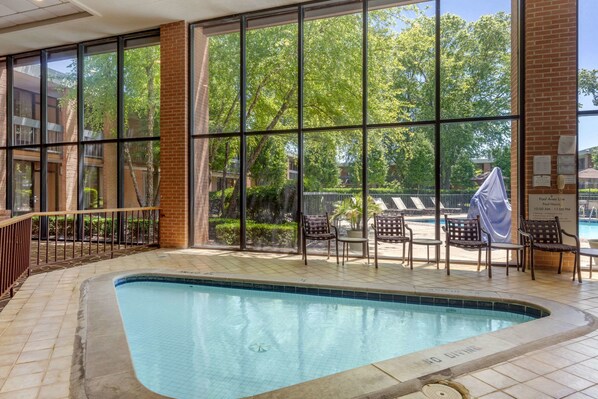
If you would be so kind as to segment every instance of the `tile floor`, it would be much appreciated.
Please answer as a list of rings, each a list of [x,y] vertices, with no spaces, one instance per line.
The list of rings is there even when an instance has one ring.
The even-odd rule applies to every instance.
[[[201,250],[167,250],[163,249],[31,276],[0,314],[0,399],[61,399],[69,397],[69,379],[79,303],[79,288],[82,281],[92,276],[115,271],[153,268],[220,273],[278,276],[301,278],[316,278],[333,282],[341,280],[352,283],[398,283],[419,286],[514,292],[544,297],[572,305],[598,316],[598,279],[590,280],[585,272],[583,284],[571,282],[569,273],[558,276],[554,271],[538,271],[536,281],[531,281],[529,274],[511,270],[511,276],[505,277],[503,268],[496,267],[494,277],[491,281],[483,273],[477,273],[474,266],[453,264],[451,277],[437,270],[434,264],[417,264],[413,271],[402,267],[399,261],[382,261],[378,270],[361,260],[352,260],[343,267],[323,258],[312,257],[305,267],[298,256]],[[456,381],[464,385],[475,398],[486,399],[518,398],[523,399],[546,398],[598,398],[598,332],[593,333],[517,357],[489,368],[458,377]],[[411,399],[426,399],[420,392],[405,397]]]

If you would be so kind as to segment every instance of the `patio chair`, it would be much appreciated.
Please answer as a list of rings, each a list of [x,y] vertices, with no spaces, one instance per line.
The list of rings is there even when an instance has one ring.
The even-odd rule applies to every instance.
[[[382,198],[374,198],[374,202],[378,205],[381,211],[384,212],[388,211],[388,208]]]
[[[442,227],[446,234],[446,263],[447,275],[450,275],[450,247],[452,246],[468,250],[478,250],[478,255],[477,270],[480,271],[481,263],[481,256],[482,250],[486,250],[486,267],[488,270],[488,277],[491,278],[492,274],[491,266],[488,261],[488,246],[487,242],[483,240],[482,234],[489,235],[481,228],[479,216],[473,219],[465,218],[450,218],[445,214],[445,226]]]
[[[330,224],[328,213],[321,215],[306,215],[302,213],[301,217],[302,233],[302,246],[303,258],[307,266],[307,240],[324,241],[328,241],[327,245],[328,251],[328,260],[330,256],[330,241],[335,239],[336,247],[336,263],[339,264],[338,245],[338,229]]]
[[[392,197],[392,200],[397,208],[398,211],[404,213],[417,214],[421,214],[422,212],[421,210],[413,208],[407,208],[405,204],[401,198],[399,197]]]
[[[416,208],[417,209],[422,212],[429,213],[435,213],[435,208],[428,208],[423,204],[422,200],[418,197],[410,197]]]
[[[578,281],[581,282],[581,271],[579,259],[580,247],[580,243],[579,239],[576,235],[568,233],[561,228],[559,218],[555,216],[555,218],[548,220],[529,220],[522,217],[520,223],[520,227],[519,231],[524,240],[524,260],[529,249],[530,262],[529,262],[532,280],[535,280],[534,265],[534,251],[539,250],[549,252],[555,252],[560,254],[560,258],[558,274],[562,271],[563,253],[570,253],[574,254],[573,281],[577,271]],[[563,244],[563,234],[575,239],[575,245]],[[525,262],[523,269],[525,272]]]
[[[406,244],[411,243],[413,234],[412,229],[407,226],[403,214],[393,215],[384,215],[374,214],[374,223],[372,227],[374,231],[375,257],[375,267],[378,268],[378,242],[393,243],[403,243],[403,264],[405,260]],[[407,249],[411,250],[411,245],[409,245]],[[405,234],[408,230],[409,235]]]
[[[460,213],[462,212],[461,208],[446,208],[441,201],[439,202],[440,210],[441,214],[447,213],[449,214],[456,213]],[[436,205],[436,201],[435,197],[430,197],[430,199],[434,205]]]

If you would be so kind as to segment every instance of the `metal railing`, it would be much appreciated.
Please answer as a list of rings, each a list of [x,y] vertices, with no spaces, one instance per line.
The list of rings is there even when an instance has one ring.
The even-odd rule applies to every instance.
[[[143,208],[131,208],[31,213],[0,222],[0,296],[12,289],[17,280],[29,271],[30,265],[48,265],[96,256],[100,257],[107,256],[113,257],[118,253],[149,246],[158,246],[160,233],[159,224],[159,207],[145,207]]]
[[[31,216],[25,215],[0,222],[0,296],[9,291],[12,297],[14,286],[18,279],[22,277],[25,273],[29,274],[29,267],[31,240]]]

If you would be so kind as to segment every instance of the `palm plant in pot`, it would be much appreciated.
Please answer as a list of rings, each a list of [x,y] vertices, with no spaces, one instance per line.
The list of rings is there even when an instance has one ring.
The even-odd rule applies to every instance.
[[[338,203],[332,215],[332,219],[336,221],[345,220],[349,221],[350,227],[347,231],[347,236],[352,237],[362,237],[363,233],[361,227],[363,211],[363,203],[362,196],[352,197],[346,198]],[[381,209],[371,196],[367,196],[367,220],[370,220],[374,214],[379,213]],[[357,251],[361,249],[362,245],[358,243],[351,243],[350,247],[352,251]]]

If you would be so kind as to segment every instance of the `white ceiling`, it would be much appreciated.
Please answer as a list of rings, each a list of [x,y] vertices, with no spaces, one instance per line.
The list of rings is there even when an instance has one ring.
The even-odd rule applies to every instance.
[[[165,23],[183,20],[190,22],[289,4],[297,4],[299,0],[63,0],[59,2],[67,2],[93,15],[87,17],[40,26],[22,25],[23,28],[9,32],[0,33],[0,55],[13,54],[33,50],[94,39],[153,28]],[[14,11],[14,3],[26,3],[44,7],[44,2],[55,4],[57,0],[0,0],[0,5]]]

